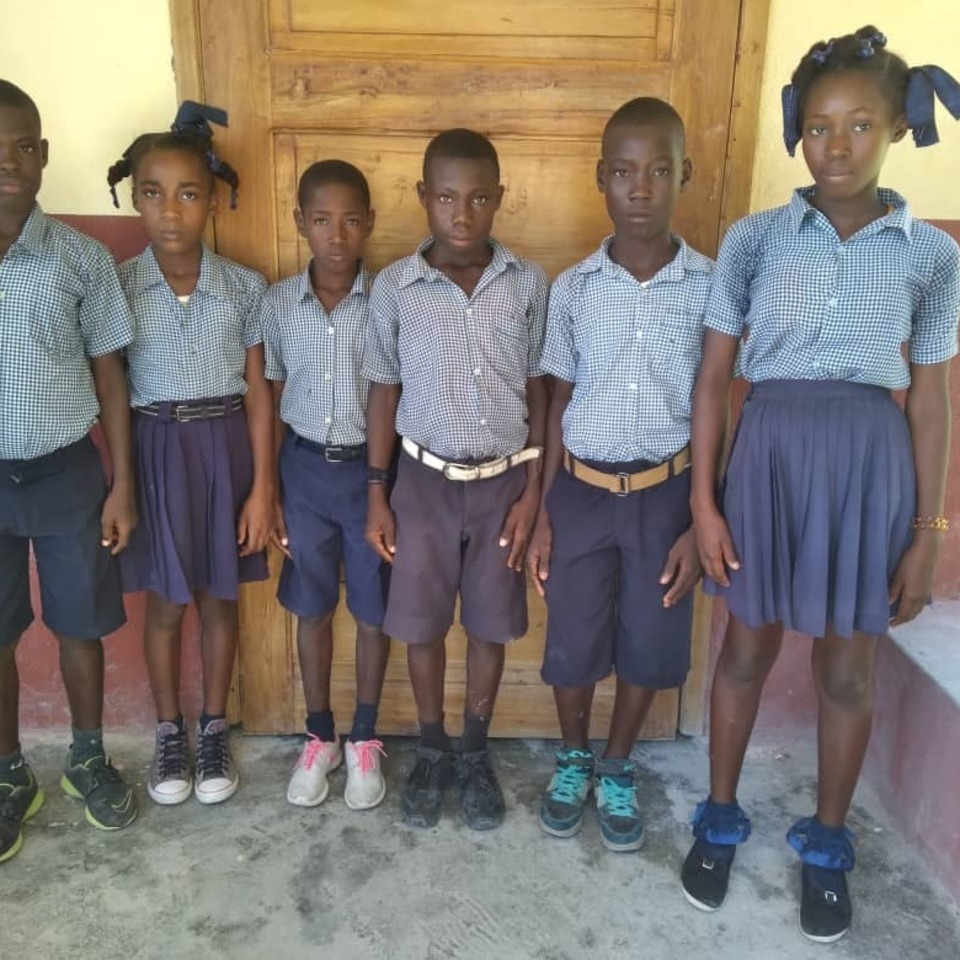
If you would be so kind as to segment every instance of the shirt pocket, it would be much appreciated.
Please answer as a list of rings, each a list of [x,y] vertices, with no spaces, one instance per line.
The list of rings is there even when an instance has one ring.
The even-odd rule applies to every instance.
[[[45,283],[41,281],[37,286],[45,292],[33,302],[29,322],[31,338],[48,355],[58,361],[73,359],[85,354],[80,326],[80,310],[83,294],[82,287],[60,281]]]
[[[652,368],[663,395],[665,403],[672,416],[677,419],[689,419],[692,393],[702,354],[703,328],[701,312],[679,309],[667,313],[662,317],[659,326],[659,340],[656,345]]]
[[[516,371],[522,379],[526,379],[529,351],[529,324],[525,311],[517,304],[511,306],[497,318],[495,325],[495,342],[493,346],[493,357],[500,356],[507,372]]]

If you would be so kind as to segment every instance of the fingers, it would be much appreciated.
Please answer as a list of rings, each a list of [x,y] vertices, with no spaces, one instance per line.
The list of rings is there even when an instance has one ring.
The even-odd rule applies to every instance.
[[[550,548],[546,546],[533,546],[528,555],[528,569],[535,588],[538,594],[545,598],[546,593],[544,583],[549,577]]]
[[[368,538],[368,542],[381,559],[387,563],[392,564],[394,560],[395,546],[392,547],[388,546],[387,542],[382,532],[377,532],[370,538]]]
[[[674,606],[686,596],[696,584],[699,578],[699,570],[697,565],[685,560],[679,564],[676,577],[672,585],[663,598],[663,607],[668,608]]]
[[[127,547],[135,525],[135,523],[129,521],[117,523],[114,529],[113,545],[110,552],[114,556],[118,555]]]
[[[270,537],[270,542],[283,553],[285,557],[292,559],[292,555],[289,548],[289,540],[284,529],[275,528]]]

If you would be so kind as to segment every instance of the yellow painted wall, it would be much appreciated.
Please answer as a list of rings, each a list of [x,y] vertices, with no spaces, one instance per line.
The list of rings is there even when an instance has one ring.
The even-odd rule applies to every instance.
[[[792,160],[783,148],[780,91],[800,59],[814,42],[854,31],[865,24],[873,24],[887,35],[889,49],[903,56],[910,66],[936,62],[960,78],[960,3],[955,0],[772,0],[753,185],[752,206],[755,210],[785,203],[792,189],[810,181],[800,150]],[[905,195],[915,215],[935,219],[960,219],[960,126],[938,105],[937,120],[942,142],[935,146],[917,150],[910,136],[890,149],[881,182]]]
[[[4,0],[0,47],[0,76],[25,89],[38,104],[45,134],[50,143],[50,159],[39,200],[48,212],[91,215],[115,213],[106,185],[106,171],[138,133],[169,127],[176,110],[168,0]],[[119,189],[124,212],[131,213],[128,187]]]

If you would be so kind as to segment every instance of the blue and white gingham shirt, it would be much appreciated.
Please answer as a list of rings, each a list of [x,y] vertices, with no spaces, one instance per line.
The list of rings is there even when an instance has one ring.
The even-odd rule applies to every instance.
[[[813,187],[796,190],[790,204],[746,217],[731,227],[721,246],[705,319],[707,327],[744,339],[739,352],[738,374],[753,382],[775,379],[843,380],[897,389],[910,385],[909,368],[901,347],[906,342],[909,363],[934,364],[948,360],[957,353],[957,329],[960,312],[960,248],[945,232],[912,217],[904,199],[890,190],[879,190],[880,199],[894,209],[842,243],[827,218],[807,202]]]
[[[526,379],[539,376],[546,312],[548,284],[543,270],[491,239],[493,256],[470,297],[443,273],[429,265],[423,255],[434,241],[427,239],[412,256],[398,260],[379,274],[370,293],[373,318],[365,354],[363,374],[376,383],[403,385],[396,423],[397,432],[444,458],[457,461],[515,454],[525,446],[528,437]]]
[[[111,255],[101,244],[55,220],[48,218],[37,204],[31,212],[19,236],[0,261],[0,460],[34,459],[80,440],[92,427],[100,411],[89,359],[120,350],[131,342],[132,322]]]
[[[680,246],[675,258],[647,282],[641,283],[608,255],[613,237],[606,238],[594,254],[562,273],[551,287],[545,348],[542,363],[543,370],[575,385],[563,418],[563,444],[577,458],[616,463],[642,460],[661,463],[689,444],[693,387],[701,357],[704,309],[711,282],[712,261],[676,238]]]
[[[312,290],[309,266],[301,273],[272,285],[263,299],[262,327],[266,357],[266,375],[269,380],[285,381],[281,405],[281,418],[300,436],[324,445],[359,445],[366,441],[365,407],[370,383],[361,374],[364,347],[370,321],[369,292],[371,276],[361,265],[351,290],[329,315]]]
[[[134,318],[134,339],[127,352],[132,406],[137,407],[164,401],[184,401],[244,394],[247,390],[244,374],[247,349],[262,342],[260,326],[261,302],[267,283],[259,273],[221,257],[204,247],[196,289],[185,304],[180,302],[165,279],[149,246],[143,253],[121,265],[118,272]]]

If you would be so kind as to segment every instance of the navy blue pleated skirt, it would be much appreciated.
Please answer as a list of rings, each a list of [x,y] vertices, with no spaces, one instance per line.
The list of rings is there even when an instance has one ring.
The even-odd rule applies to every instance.
[[[830,626],[837,635],[848,638],[855,630],[874,635],[886,633],[889,622],[888,586],[901,557],[911,542],[916,500],[916,482],[910,435],[905,416],[888,391],[880,387],[836,381],[783,381],[757,382],[747,398],[732,449],[722,494],[722,507],[742,568],[729,572],[729,589],[707,580],[706,591],[725,597],[730,611],[751,628],[781,620],[785,628],[822,638]]]
[[[140,520],[127,549],[120,556],[124,591],[151,590],[177,604],[190,603],[196,590],[207,590],[215,599],[236,600],[240,583],[267,579],[268,573],[265,552],[241,559],[237,542],[237,525],[241,509],[252,487],[253,467],[246,419],[241,409],[222,418],[179,422],[133,411],[133,442]]]

